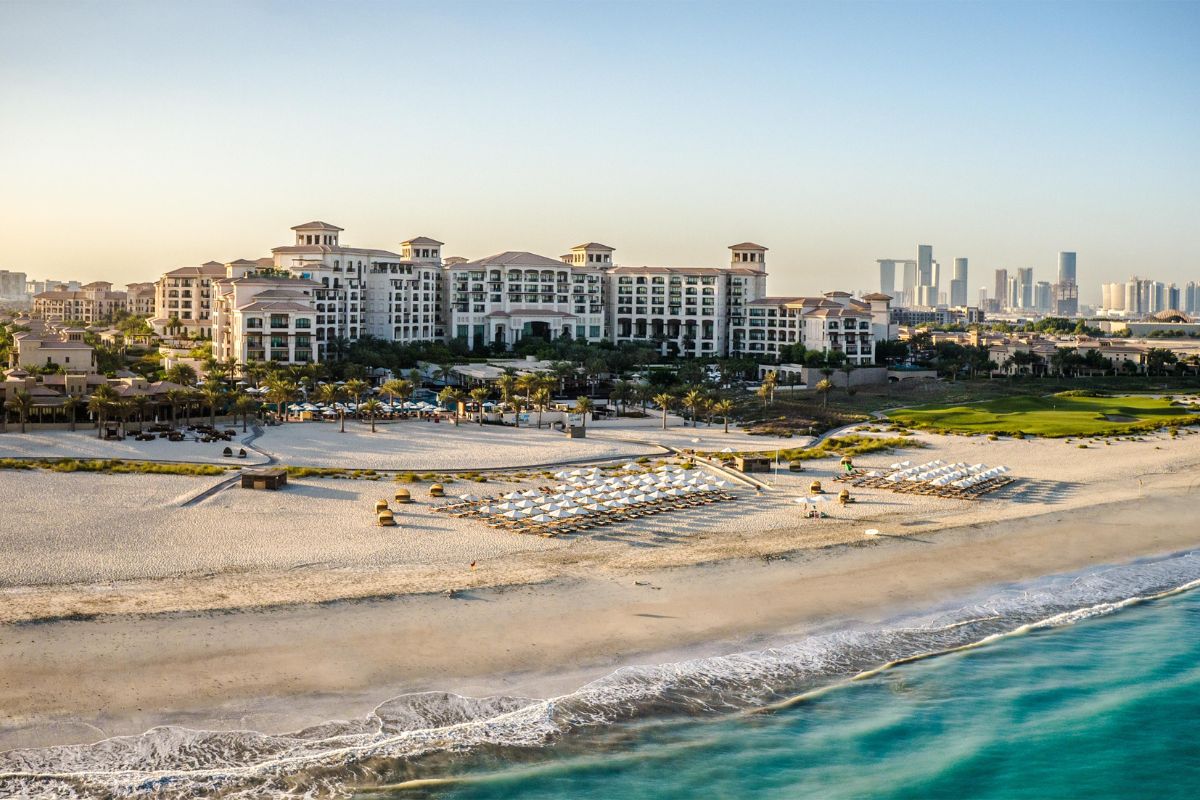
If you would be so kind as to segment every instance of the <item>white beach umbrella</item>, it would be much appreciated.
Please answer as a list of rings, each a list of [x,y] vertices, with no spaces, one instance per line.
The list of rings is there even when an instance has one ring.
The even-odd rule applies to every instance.
[[[459,495],[459,499],[465,502],[476,502],[482,499],[478,496],[473,494],[468,493]]]
[[[808,496],[795,498],[793,502],[800,504],[814,504],[828,502],[828,497],[821,495],[815,495],[813,496]]]
[[[514,509],[527,509],[532,507],[534,505],[528,500],[523,499],[518,501],[513,502],[512,505]]]
[[[519,519],[528,516],[529,512],[523,509],[513,509],[502,513],[502,516],[511,519]]]
[[[495,507],[497,511],[503,512],[511,510],[515,507],[513,503],[509,502],[504,503],[500,504]]]
[[[522,496],[527,497],[538,497],[541,493],[535,490],[532,489],[521,492]]]
[[[482,514],[489,514],[493,513],[494,506],[488,505],[483,505],[478,508],[478,512]]]

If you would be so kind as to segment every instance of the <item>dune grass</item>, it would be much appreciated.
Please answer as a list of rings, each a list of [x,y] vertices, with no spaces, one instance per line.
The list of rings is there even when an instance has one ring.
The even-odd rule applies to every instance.
[[[33,469],[43,469],[59,472],[91,472],[115,474],[157,474],[203,476],[212,476],[221,475],[234,468],[222,465],[133,461],[127,461],[119,459],[87,459],[63,458],[22,459],[5,458],[0,460],[0,469],[26,470]]]
[[[1161,428],[1192,424],[1200,420],[1198,416],[1164,398],[1131,395],[1107,397],[1066,392],[1055,395],[1004,397],[968,405],[917,407],[888,413],[890,420],[915,428],[946,433],[984,434],[1017,436],[1023,435],[1053,438],[1075,436],[1113,435],[1156,430]]]

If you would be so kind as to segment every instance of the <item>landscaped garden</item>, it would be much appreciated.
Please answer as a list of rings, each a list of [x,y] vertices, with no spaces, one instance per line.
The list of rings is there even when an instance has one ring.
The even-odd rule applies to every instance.
[[[1129,395],[1115,396],[1091,396],[1087,393],[1063,392],[1055,395],[1003,397],[967,405],[940,405],[897,410],[887,414],[896,423],[915,428],[950,433],[1021,435],[1056,437],[1123,434],[1191,424],[1200,421],[1200,415],[1191,412],[1188,407],[1166,397]]]

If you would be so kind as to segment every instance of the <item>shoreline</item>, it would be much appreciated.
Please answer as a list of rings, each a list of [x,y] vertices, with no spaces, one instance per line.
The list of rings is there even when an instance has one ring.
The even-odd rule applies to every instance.
[[[0,704],[10,715],[0,728],[0,750],[88,742],[168,724],[207,729],[250,729],[276,733],[361,715],[393,696],[419,691],[546,696],[565,692],[623,666],[735,652],[848,625],[877,624],[905,612],[955,601],[989,587],[1109,564],[1162,556],[1200,547],[1200,535],[1189,522],[1191,482],[1159,480],[1138,504],[1118,501],[1081,510],[1054,510],[1016,520],[945,527],[872,540],[797,551],[782,557],[731,560],[618,575],[574,575],[547,582],[472,590],[454,598],[425,594],[200,613],[107,617],[0,626]],[[1147,531],[1146,519],[1164,520]]]

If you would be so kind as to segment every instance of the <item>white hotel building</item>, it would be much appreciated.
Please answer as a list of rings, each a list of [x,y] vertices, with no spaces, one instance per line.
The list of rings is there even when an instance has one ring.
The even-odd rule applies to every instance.
[[[472,348],[482,345],[510,348],[524,337],[601,342],[642,342],[673,354],[714,358],[732,355],[776,357],[782,345],[800,342],[810,350],[843,349],[850,363],[872,363],[875,340],[891,338],[888,296],[873,294],[859,301],[840,291],[813,298],[766,296],[766,248],[749,242],[732,246],[728,267],[619,266],[612,247],[592,242],[581,244],[557,259],[522,251],[509,251],[479,259],[443,258],[441,242],[421,236],[401,243],[400,252],[342,246],[339,227],[316,221],[294,227],[295,243],[273,249],[271,258],[218,265],[210,262],[189,275],[206,296],[186,298],[212,307],[193,309],[193,318],[209,311],[216,358],[300,362],[323,359],[337,340],[353,341],[368,336],[388,341],[411,342],[459,339]],[[170,289],[181,292],[184,269],[168,272],[160,282],[160,301],[183,303]],[[159,306],[157,321],[177,309]]]

